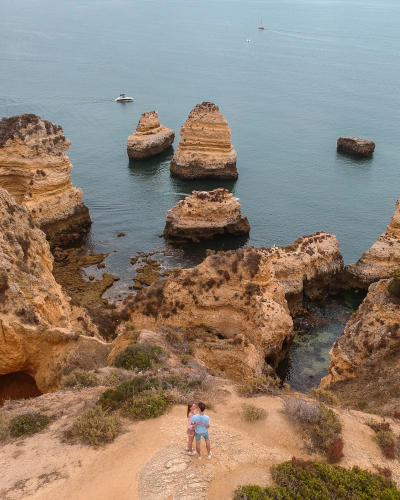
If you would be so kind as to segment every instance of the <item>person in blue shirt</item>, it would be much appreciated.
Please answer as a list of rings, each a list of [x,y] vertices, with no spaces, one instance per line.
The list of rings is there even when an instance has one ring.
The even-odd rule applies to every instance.
[[[200,448],[201,440],[201,436],[205,439],[208,456],[208,459],[211,459],[212,455],[210,448],[210,442],[208,430],[210,426],[210,420],[208,416],[204,414],[206,407],[204,403],[198,403],[198,407],[201,413],[193,416],[191,422],[195,430],[196,448],[199,461],[202,459]]]

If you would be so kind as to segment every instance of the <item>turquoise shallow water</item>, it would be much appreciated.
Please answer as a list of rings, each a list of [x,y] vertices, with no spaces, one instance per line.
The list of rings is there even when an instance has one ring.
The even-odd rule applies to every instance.
[[[72,177],[74,185],[82,188],[94,223],[86,243],[97,251],[118,250],[107,259],[107,270],[123,278],[108,293],[109,298],[125,292],[131,275],[129,257],[139,251],[147,251],[165,245],[158,237],[163,232],[166,211],[194,189],[220,187],[221,182],[184,182],[169,177],[169,162],[174,148],[159,157],[140,163],[128,162],[125,143],[144,111],[158,110],[162,123],[176,131],[178,144],[180,128],[193,106],[205,100],[216,102],[229,122],[238,159],[239,181],[222,184],[235,192],[251,225],[250,238],[185,247],[184,263],[199,261],[207,247],[226,249],[249,243],[256,246],[287,245],[301,235],[323,230],[336,234],[346,263],[356,261],[389,223],[398,194],[400,96],[397,90],[400,78],[400,3],[396,0],[285,0],[281,1],[207,0],[134,1],[94,0],[2,0],[0,22],[0,112],[3,117],[30,111],[61,125],[72,144],[69,155],[74,166]],[[342,135],[357,135],[375,140],[377,145],[373,158],[357,159],[336,154],[336,139]],[[134,103],[120,105],[113,101],[121,91],[134,96]],[[256,29],[261,15],[266,31]],[[122,230],[126,238],[115,237]]]

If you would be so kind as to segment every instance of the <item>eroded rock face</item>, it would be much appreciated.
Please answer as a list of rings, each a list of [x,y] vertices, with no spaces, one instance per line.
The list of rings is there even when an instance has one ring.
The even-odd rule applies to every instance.
[[[191,344],[195,357],[202,360],[209,368],[222,371],[234,379],[257,376],[273,367],[284,357],[293,337],[293,324],[286,296],[295,307],[304,294],[314,298],[326,292],[336,273],[341,271],[343,263],[336,237],[327,233],[320,233],[297,239],[295,244],[285,248],[257,248],[249,247],[236,251],[221,252],[211,255],[195,268],[185,270],[177,269],[167,279],[159,280],[150,287],[125,300],[121,306],[123,312],[128,314],[135,327],[156,331],[161,327],[184,328],[185,341]]]
[[[357,137],[340,137],[337,142],[337,150],[341,152],[352,154],[360,156],[370,156],[374,152],[375,146],[375,142]]]
[[[95,338],[75,335],[71,323],[74,319],[69,302],[52,275],[53,258],[45,235],[29,216],[27,208],[17,204],[12,196],[4,189],[0,189],[0,376],[16,372],[23,372],[33,377],[40,392],[56,390],[62,374],[70,371],[71,367],[92,368],[106,365],[106,360],[111,346]],[[81,320],[85,319],[83,311]]]
[[[65,138],[61,127],[32,114],[25,114],[10,118],[3,118],[0,122],[0,187],[8,190],[18,203],[26,207],[33,220],[38,223],[52,245],[65,244],[78,238],[82,232],[86,231],[91,222],[88,209],[82,201],[82,190],[73,187],[70,178],[72,166],[65,152],[69,149],[71,142]]]
[[[130,158],[136,160],[141,160],[159,153],[171,146],[174,141],[175,135],[174,131],[161,125],[158,119],[158,112],[144,112],[141,117],[135,133],[127,138],[127,153]]]
[[[164,237],[168,239],[188,240],[197,241],[204,239],[211,239],[216,236],[239,235],[244,235],[250,233],[250,226],[246,217],[241,214],[241,206],[236,198],[226,189],[219,188],[212,191],[193,191],[192,197],[187,197],[166,213],[167,220],[164,232]]]
[[[175,177],[186,179],[202,179],[206,178],[225,179],[237,179],[238,175],[236,167],[237,156],[230,139],[231,136],[228,123],[214,103],[204,102],[195,106],[189,115],[184,126],[180,130],[181,139],[178,148],[173,157],[170,168],[171,174]]]
[[[371,284],[381,279],[390,277],[392,273],[400,267],[400,199],[396,204],[395,211],[390,224],[386,227],[386,232],[380,235],[378,239],[367,252],[365,252],[357,263],[345,266],[343,280],[347,287],[356,288],[366,288]]]
[[[383,369],[395,366],[400,364],[400,313],[399,300],[391,297],[387,290],[389,280],[382,280],[371,285],[367,296],[357,311],[353,314],[340,338],[335,343],[330,352],[331,360],[328,376],[324,377],[321,382],[321,386],[325,387],[333,383],[352,378],[374,373],[382,373]]]

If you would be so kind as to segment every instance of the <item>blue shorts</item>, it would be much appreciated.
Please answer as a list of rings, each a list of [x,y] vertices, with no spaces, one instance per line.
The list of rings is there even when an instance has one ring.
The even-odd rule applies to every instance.
[[[204,433],[195,433],[196,442],[200,442],[201,441],[201,437],[204,437],[205,440],[209,440],[209,435],[208,430]]]

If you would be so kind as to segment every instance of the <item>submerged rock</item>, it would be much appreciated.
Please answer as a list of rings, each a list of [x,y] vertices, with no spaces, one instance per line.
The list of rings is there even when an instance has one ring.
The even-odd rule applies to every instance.
[[[360,156],[370,156],[374,152],[375,146],[375,142],[357,137],[340,137],[337,142],[337,150],[341,152],[352,154]]]
[[[231,143],[231,135],[227,121],[220,112],[218,106],[209,102],[204,102],[195,106],[189,115],[184,126],[180,130],[181,139],[177,150],[172,158],[170,170],[174,177],[186,179],[202,179],[206,178],[225,179],[238,179],[236,165],[237,155]]]
[[[201,359],[209,368],[222,371],[234,379],[257,376],[273,367],[284,357],[294,336],[293,321],[290,312],[300,304],[304,294],[311,298],[321,297],[329,288],[329,284],[343,267],[343,261],[336,238],[328,233],[318,233],[300,238],[286,248],[259,248],[249,247],[235,251],[221,252],[209,255],[202,263],[193,269],[177,269],[166,279],[160,279],[148,288],[140,291],[136,296],[127,298],[120,307],[124,317],[128,316],[137,329],[146,329],[157,331],[162,328],[182,329],[185,341],[190,343],[196,358]]]
[[[212,191],[193,191],[192,197],[187,197],[166,213],[166,224],[164,232],[164,237],[168,239],[189,240],[198,241],[202,239],[211,239],[216,236],[237,235],[244,235],[250,233],[250,226],[246,217],[241,214],[241,206],[236,198],[226,189],[219,188]]]
[[[82,308],[77,308],[78,319],[61,287],[55,280],[52,273],[53,259],[45,234],[39,229],[29,215],[26,207],[17,204],[12,196],[5,189],[0,189],[0,357],[0,376],[21,372],[33,377],[40,392],[48,392],[56,389],[61,376],[73,367],[88,369],[104,366],[111,346],[97,338],[89,337],[83,334],[89,329],[94,336],[96,330],[86,312]]]
[[[65,244],[78,238],[82,233],[86,231],[91,222],[88,209],[82,201],[82,190],[72,187],[70,176],[73,167],[65,153],[69,148],[71,143],[64,137],[62,128],[33,114],[24,114],[19,116],[4,118],[0,121],[0,187],[7,189],[17,202],[27,208],[30,215],[45,233],[51,245]]]
[[[173,144],[176,132],[161,125],[158,119],[158,113],[155,111],[152,112],[146,112],[142,114],[136,130],[134,134],[128,137],[127,144],[127,153],[130,158],[136,160],[141,160],[160,153]]]
[[[400,267],[400,200],[398,200],[395,207],[395,211],[390,224],[386,227],[386,232],[382,234],[369,250],[364,253],[357,263],[345,266],[342,280],[344,283],[344,287],[351,288],[367,288],[373,283],[381,279],[390,277],[392,273]]]

